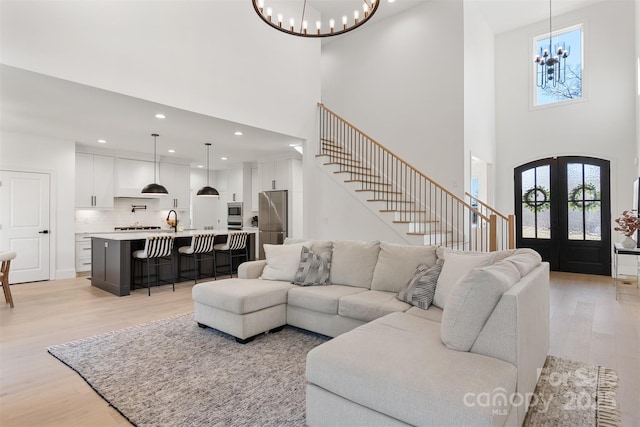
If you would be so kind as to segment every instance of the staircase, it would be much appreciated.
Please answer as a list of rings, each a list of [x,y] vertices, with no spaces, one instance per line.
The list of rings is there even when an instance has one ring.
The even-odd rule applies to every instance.
[[[513,216],[508,217],[478,204],[478,209],[449,191],[321,104],[317,104],[320,110],[320,133],[319,150],[316,156],[321,162],[349,186],[380,215],[385,217],[394,227],[400,227],[412,243],[428,245],[440,245],[459,250],[492,251],[514,247],[513,230]]]

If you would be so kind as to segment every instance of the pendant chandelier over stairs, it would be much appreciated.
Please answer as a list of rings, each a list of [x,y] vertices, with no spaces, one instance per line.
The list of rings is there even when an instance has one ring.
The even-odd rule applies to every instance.
[[[540,48],[540,54],[536,56],[534,62],[539,65],[536,68],[536,86],[544,89],[549,86],[555,87],[559,84],[565,83],[566,69],[566,58],[569,56],[570,50],[565,49],[564,43],[557,45],[555,50],[556,54],[551,56],[554,49],[552,49],[552,17],[551,0],[549,0],[549,49]]]
[[[307,0],[300,0],[283,2],[278,0],[252,0],[254,9],[260,18],[271,27],[288,34],[297,36],[314,38],[323,37],[328,37],[343,34],[359,27],[371,19],[377,10],[380,0],[334,1],[309,1],[310,5],[307,5]],[[319,18],[310,24],[307,15],[312,10],[326,14],[331,18],[324,21]],[[349,3],[340,5],[340,12],[327,10],[327,5]],[[356,10],[349,10],[349,6],[357,5]],[[298,7],[291,6],[296,3]],[[316,4],[320,10],[315,9]],[[310,25],[314,28],[309,28]]]

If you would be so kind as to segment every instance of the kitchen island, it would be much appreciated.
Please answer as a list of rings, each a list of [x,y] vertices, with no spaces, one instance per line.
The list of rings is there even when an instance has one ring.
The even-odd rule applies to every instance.
[[[92,260],[91,281],[92,285],[118,296],[126,296],[134,289],[132,252],[144,248],[147,236],[169,233],[175,237],[172,258],[174,269],[174,278],[178,283],[178,248],[182,246],[189,246],[194,234],[214,234],[216,243],[224,243],[230,231],[226,230],[208,230],[204,231],[196,230],[175,232],[128,232],[100,233],[91,235],[91,254]],[[255,230],[242,230],[248,233],[249,260],[255,260]],[[159,278],[161,282],[171,282],[171,270],[169,265],[160,266]],[[213,269],[210,262],[204,262],[202,266],[203,275],[208,275],[212,273]],[[192,276],[193,262],[190,258],[188,263],[183,262],[183,270],[190,269]],[[222,262],[216,261],[218,265],[228,264],[227,255],[221,253]]]

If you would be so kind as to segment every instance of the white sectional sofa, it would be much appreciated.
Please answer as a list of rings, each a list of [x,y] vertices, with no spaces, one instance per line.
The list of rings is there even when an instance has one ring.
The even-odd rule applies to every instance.
[[[201,283],[193,287],[196,321],[203,327],[208,326],[233,335],[241,342],[246,342],[258,334],[290,325],[327,335],[334,338],[310,351],[307,357],[307,425],[521,425],[548,350],[549,334],[549,267],[534,251],[523,249],[490,253],[459,252],[431,246],[412,246],[375,242],[329,241],[291,242],[286,245],[267,249],[267,261],[254,261],[240,265],[237,279]],[[328,267],[328,285],[299,286],[290,282],[304,272],[300,254],[302,246],[309,248],[326,282]],[[429,280],[417,279],[419,270],[432,272]],[[422,292],[406,293],[410,283],[418,284]],[[432,296],[432,305],[421,309]]]

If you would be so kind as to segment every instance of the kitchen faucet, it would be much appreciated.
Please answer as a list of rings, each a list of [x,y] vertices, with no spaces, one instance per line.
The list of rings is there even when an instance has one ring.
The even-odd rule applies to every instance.
[[[171,214],[173,211],[175,219],[175,220],[172,226],[174,228],[174,232],[177,233],[177,226],[178,222],[177,213],[174,209],[170,210],[166,219],[168,223]]]

